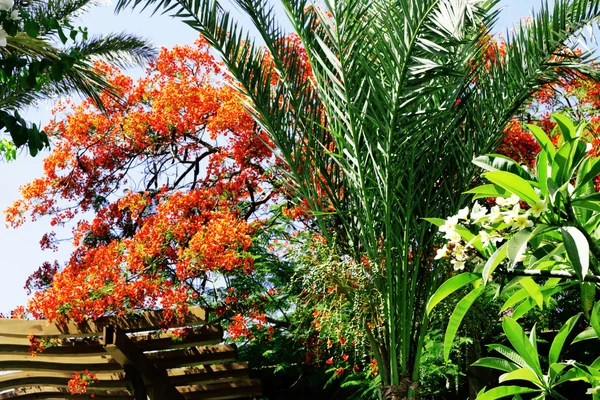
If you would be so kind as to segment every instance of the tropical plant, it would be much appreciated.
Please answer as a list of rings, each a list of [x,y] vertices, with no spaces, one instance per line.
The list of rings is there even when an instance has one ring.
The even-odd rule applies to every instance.
[[[0,129],[4,128],[11,136],[12,142],[3,139],[0,149],[6,158],[15,158],[15,148],[27,144],[32,155],[49,145],[47,136],[34,124],[30,125],[17,112],[41,99],[75,92],[94,99],[99,104],[99,92],[109,87],[104,78],[94,70],[93,63],[101,59],[122,66],[142,65],[154,55],[154,51],[143,40],[129,34],[110,34],[105,36],[89,38],[86,30],[72,25],[74,19],[94,2],[90,0],[43,1],[32,2],[5,0],[0,6],[0,108]]]
[[[546,395],[561,399],[562,395],[555,388],[565,381],[587,379],[595,393],[599,373],[597,361],[588,367],[572,363],[558,363],[560,351],[580,315],[572,316],[556,335],[548,355],[549,371],[546,375],[541,370],[534,327],[528,340],[516,321],[535,307],[544,308],[563,292],[575,288],[580,289],[581,309],[592,326],[577,337],[576,341],[597,338],[600,331],[600,303],[596,303],[600,276],[598,267],[600,259],[599,243],[600,199],[595,187],[595,181],[600,171],[600,160],[585,139],[586,122],[576,126],[565,115],[553,115],[557,125],[554,131],[558,146],[554,144],[542,129],[534,125],[528,125],[541,148],[536,160],[535,170],[531,170],[504,156],[493,154],[477,157],[473,162],[487,171],[482,176],[491,182],[466,191],[476,199],[493,199],[495,205],[489,209],[476,202],[471,209],[465,207],[456,215],[445,220],[429,219],[438,226],[448,243],[438,250],[436,259],[449,259],[455,270],[463,270],[469,264],[469,272],[459,273],[443,283],[429,301],[427,307],[428,313],[441,301],[456,290],[473,285],[455,308],[446,330],[444,354],[446,358],[459,325],[471,305],[487,288],[508,297],[500,310],[512,316],[504,318],[503,329],[516,352],[497,345],[490,346],[514,362],[485,359],[475,364],[505,371],[500,381],[527,380],[539,388],[541,398]],[[514,388],[499,388],[480,394],[480,398],[491,399],[527,392]]]
[[[299,51],[297,45],[285,40],[286,34],[268,0],[236,0],[232,2],[249,16],[268,52],[256,45],[247,31],[238,24],[218,0],[120,0],[117,9],[141,5],[173,13],[202,34],[220,54],[256,122],[270,136],[288,169],[287,178],[299,201],[309,209],[322,234],[356,261],[365,257],[373,268],[372,278],[383,299],[384,306],[361,324],[379,368],[386,398],[413,397],[417,391],[420,357],[428,324],[425,302],[448,272],[430,261],[436,236],[434,230],[419,218],[452,215],[459,209],[474,175],[473,154],[487,153],[499,144],[506,124],[540,86],[574,72],[597,75],[587,64],[591,53],[575,54],[567,41],[600,15],[600,2],[586,0],[558,1],[550,8],[546,2],[530,23],[517,27],[503,48],[492,47],[489,33],[498,17],[497,1],[447,0],[413,0],[381,1],[359,0],[313,2],[306,0],[281,0],[305,53]],[[305,78],[307,68],[312,76]]]

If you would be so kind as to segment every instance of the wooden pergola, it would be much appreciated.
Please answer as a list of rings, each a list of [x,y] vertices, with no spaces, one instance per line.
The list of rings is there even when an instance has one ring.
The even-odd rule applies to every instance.
[[[45,320],[0,319],[0,399],[89,399],[92,393],[96,399],[144,399],[159,400],[200,399],[230,399],[257,396],[261,394],[260,380],[250,378],[248,364],[237,362],[237,349],[235,345],[221,344],[224,332],[220,326],[206,325],[206,311],[199,307],[191,307],[187,313],[184,322],[172,328],[187,326],[195,329],[183,339],[177,339],[172,330],[163,331],[164,319],[162,311],[150,311],[135,315],[106,317],[80,324],[71,323],[63,324],[49,323]],[[88,386],[86,394],[71,394],[67,384],[74,373],[84,370],[94,373],[99,380]],[[40,339],[46,340],[52,338],[60,339],[59,345],[46,348],[35,355],[30,354],[30,334]]]

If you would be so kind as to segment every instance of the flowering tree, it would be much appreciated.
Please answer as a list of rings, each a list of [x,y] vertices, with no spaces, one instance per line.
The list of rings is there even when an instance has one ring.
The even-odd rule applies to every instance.
[[[101,96],[105,111],[99,110],[90,98],[77,106],[68,101],[58,106],[55,118],[46,129],[58,140],[52,152],[44,161],[44,175],[22,187],[22,196],[6,212],[8,222],[15,227],[27,220],[49,215],[53,226],[74,222],[72,243],[75,249],[65,267],[46,262],[29,280],[26,285],[33,293],[28,310],[37,318],[80,320],[156,307],[168,309],[174,317],[191,302],[216,310],[218,318],[240,312],[235,306],[244,302],[244,313],[233,318],[229,331],[233,337],[249,334],[249,324],[267,330],[264,306],[275,293],[265,270],[266,260],[254,246],[272,213],[268,209],[280,195],[277,186],[278,177],[271,169],[273,161],[268,139],[243,109],[220,66],[209,53],[207,43],[200,38],[194,46],[162,50],[157,60],[151,63],[146,76],[135,82],[113,67],[98,65],[99,70],[120,94],[119,102],[105,92]],[[42,238],[41,246],[52,250],[59,240],[52,231]],[[257,284],[239,281],[250,274]]]

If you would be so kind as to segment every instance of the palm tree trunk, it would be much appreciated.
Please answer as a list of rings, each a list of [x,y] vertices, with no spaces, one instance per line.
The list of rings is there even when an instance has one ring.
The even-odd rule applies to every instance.
[[[412,382],[411,375],[410,371],[406,371],[401,377],[398,385],[390,386],[384,386],[382,389],[383,394],[383,398],[387,400],[416,400],[418,397],[418,382]]]

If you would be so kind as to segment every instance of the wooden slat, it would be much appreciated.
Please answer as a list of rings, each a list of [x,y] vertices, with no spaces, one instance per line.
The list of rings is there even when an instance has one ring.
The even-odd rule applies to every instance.
[[[68,383],[72,378],[73,371],[71,375],[67,377],[33,376],[27,377],[27,376],[3,382],[0,385],[0,390],[2,391],[14,388],[24,388],[44,386],[59,388],[68,388]],[[89,391],[94,393],[102,391],[119,390],[127,390],[126,383],[124,380],[100,380],[89,386]]]
[[[154,362],[160,368],[174,368],[199,365],[232,362],[236,361],[237,357],[237,347],[232,344],[225,344],[216,346],[198,347],[182,350],[166,351],[162,351],[154,353],[147,353],[148,358]]]
[[[13,391],[0,394],[0,400],[16,398],[21,399],[33,399],[62,400],[67,399],[86,400],[90,400],[90,394],[77,395],[72,395],[68,389],[49,387],[45,387],[41,387],[18,389]],[[118,400],[133,399],[133,393],[126,391],[109,391],[102,393],[94,393],[94,399],[111,400]],[[92,388],[91,384],[88,388]]]
[[[143,351],[153,351],[171,349],[178,349],[192,347],[218,344],[222,341],[223,331],[220,326],[202,326],[195,332],[188,335],[183,339],[177,339],[171,331],[164,332],[160,331],[143,334],[132,334],[128,337]],[[49,356],[62,357],[79,357],[102,356],[106,354],[104,348],[98,340],[61,339],[63,343],[61,345],[49,347],[35,355],[42,358]],[[4,337],[3,343],[0,342],[0,357],[9,355],[11,360],[15,360],[14,355],[30,356],[30,346],[29,339],[19,338],[15,337],[9,338]],[[0,362],[8,358],[0,358]],[[17,343],[11,344],[11,340]]]
[[[34,370],[47,371],[80,371],[83,369],[88,369],[89,371],[94,373],[102,371],[118,372],[122,372],[122,368],[121,365],[115,362],[111,362],[98,364],[82,364],[46,362],[37,360],[37,357],[29,360],[17,361],[3,361],[0,365],[0,370],[9,371],[30,371]]]
[[[261,381],[258,379],[247,379],[240,382],[214,384],[208,385],[196,385],[178,388],[183,394],[186,400],[198,399],[207,400],[220,400],[258,396],[262,395]]]
[[[157,329],[164,325],[164,318],[162,310],[146,311],[142,313],[118,316],[112,316],[100,318],[95,321],[89,320],[77,325],[73,322],[69,322],[62,324],[54,323],[50,323],[46,320],[30,320],[8,319],[0,319],[0,336],[13,337],[25,337],[31,334],[41,337],[45,336],[60,337],[77,337],[100,336],[104,327],[111,326],[117,326],[125,332],[133,332]],[[201,307],[190,307],[185,316],[185,322],[181,323],[169,324],[170,327],[195,326],[206,323],[206,310]]]
[[[193,368],[184,368],[172,369],[168,371],[169,375],[169,381],[176,386],[180,386],[215,383],[232,382],[247,379],[249,375],[249,370],[248,363],[232,363],[228,364],[209,365]]]

